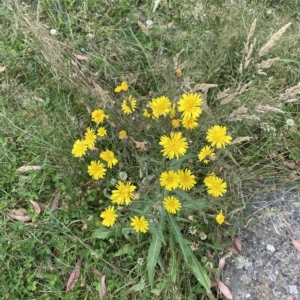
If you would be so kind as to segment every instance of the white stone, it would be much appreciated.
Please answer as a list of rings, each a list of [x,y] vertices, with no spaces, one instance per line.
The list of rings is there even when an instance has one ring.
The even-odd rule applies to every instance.
[[[271,245],[267,245],[266,247],[268,251],[273,252],[275,252],[275,247]]]

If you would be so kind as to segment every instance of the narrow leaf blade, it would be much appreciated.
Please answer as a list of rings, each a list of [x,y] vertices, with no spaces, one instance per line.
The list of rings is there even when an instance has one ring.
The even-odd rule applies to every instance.
[[[158,259],[162,244],[162,242],[158,236],[156,235],[152,235],[152,240],[148,251],[147,262],[147,267],[149,279],[149,281],[152,288],[154,284],[155,271],[155,267],[157,263]]]

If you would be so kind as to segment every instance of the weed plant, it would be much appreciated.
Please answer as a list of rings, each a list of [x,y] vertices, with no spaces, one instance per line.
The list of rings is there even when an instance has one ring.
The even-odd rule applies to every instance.
[[[299,43],[299,1],[166,1],[69,1],[29,1],[5,0],[0,8],[0,110],[1,168],[0,187],[2,220],[0,249],[1,265],[0,279],[2,299],[204,299],[217,297],[218,287],[209,285],[219,281],[218,259],[227,255],[235,233],[233,224],[244,219],[247,196],[277,188],[294,187],[299,179]],[[206,140],[214,125],[221,126],[232,139],[221,148],[216,148],[201,161],[200,151],[205,145],[212,146],[213,139]],[[177,111],[185,94],[202,100],[194,108],[202,111],[192,123],[195,128],[184,128],[184,109]],[[191,180],[187,190],[182,180],[179,187],[164,185],[162,175],[169,170],[177,179],[179,170]],[[212,172],[225,184],[218,198],[204,181]],[[168,139],[172,139],[171,132],[180,133],[185,142],[178,152],[168,151]],[[155,116],[156,109],[154,99],[168,98],[166,112]],[[98,134],[95,144],[84,143],[80,146],[86,151],[82,158],[74,147],[75,141],[92,140]],[[67,286],[70,275],[80,261],[80,273],[73,286]],[[95,114],[101,110],[106,117],[97,125]],[[172,117],[172,105],[176,105],[176,114]],[[120,188],[129,192],[122,198]]]

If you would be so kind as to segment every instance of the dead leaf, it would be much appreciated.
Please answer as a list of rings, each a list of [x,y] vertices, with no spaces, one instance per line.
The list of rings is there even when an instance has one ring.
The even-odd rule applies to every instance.
[[[20,172],[27,172],[31,170],[39,170],[43,167],[39,166],[23,166],[21,167],[20,167],[15,171]]]
[[[101,278],[101,289],[99,291],[99,297],[101,298],[105,296],[106,294],[106,285],[105,280],[105,276],[104,274]]]
[[[241,253],[242,250],[241,242],[239,238],[239,237],[235,236],[234,238],[234,242],[237,248]]]
[[[92,112],[91,108],[87,105],[86,104],[86,109],[89,115],[90,113],[91,115],[91,110]]]
[[[300,252],[300,241],[296,240],[295,240],[291,238],[291,242],[296,249]]]
[[[74,57],[78,59],[78,60],[82,60],[87,61],[89,58],[88,57],[84,55],[74,54]]]
[[[34,209],[35,213],[40,214],[41,213],[41,209],[38,203],[32,200],[30,200],[30,202],[32,205]]]
[[[55,195],[53,200],[51,204],[50,210],[53,212],[57,209],[59,203],[60,197],[60,191],[58,191]]]
[[[138,21],[138,25],[144,33],[148,34],[148,27],[142,23],[143,22]]]
[[[232,253],[234,255],[239,255],[239,253],[236,249],[232,247],[228,247],[227,250],[228,251]]]
[[[26,215],[18,215],[13,213],[7,212],[5,212],[6,216],[7,216],[12,219],[15,220],[20,221],[27,222],[31,221],[31,217],[30,217]]]
[[[21,209],[13,209],[12,212],[13,214],[19,216],[23,216],[27,215],[27,210],[23,208],[19,208]]]
[[[78,280],[80,274],[81,260],[79,259],[76,264],[75,267],[71,273],[67,283],[66,292],[67,293],[72,290],[75,286],[75,282]]]
[[[219,281],[218,283],[218,287],[219,287],[221,293],[230,300],[233,300],[233,297],[229,289],[223,282]]]
[[[6,66],[0,66],[0,73],[5,71],[6,70]]]
[[[135,145],[138,150],[142,151],[146,151],[147,149],[146,145],[148,143],[146,142],[138,142],[134,140]]]
[[[219,261],[219,265],[218,270],[219,272],[222,271],[225,265],[226,261],[224,257],[222,257]]]

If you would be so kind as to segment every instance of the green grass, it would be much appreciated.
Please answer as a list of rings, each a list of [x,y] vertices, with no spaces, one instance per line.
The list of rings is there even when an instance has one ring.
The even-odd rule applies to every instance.
[[[277,188],[293,187],[299,178],[299,93],[293,96],[297,101],[288,103],[280,100],[280,95],[300,82],[300,68],[299,32],[300,26],[299,1],[203,1],[201,6],[195,1],[162,1],[153,13],[153,1],[100,1],[91,0],[79,1],[32,1],[28,7],[16,1],[5,0],[0,9],[0,65],[7,69],[0,73],[0,206],[1,210],[0,249],[0,286],[3,299],[99,299],[100,277],[106,275],[107,299],[208,299],[201,277],[205,270],[211,279],[215,278],[219,258],[224,255],[235,234],[233,224],[245,218],[239,210],[246,204],[248,195]],[[138,99],[140,112],[152,98],[164,95],[177,101],[183,92],[188,92],[198,84],[208,83],[217,85],[207,91],[206,102],[208,107],[201,116],[199,128],[188,133],[194,156],[205,141],[205,132],[214,124],[224,125],[233,138],[251,136],[252,140],[229,146],[218,154],[218,159],[208,166],[188,161],[183,163],[192,168],[199,168],[197,175],[202,181],[204,173],[215,172],[227,182],[229,192],[218,200],[209,198],[202,187],[191,193],[187,201],[192,207],[194,199],[201,207],[197,210],[186,210],[176,217],[155,213],[152,205],[159,203],[160,199],[154,192],[159,185],[157,180],[163,169],[157,138],[171,128],[167,121],[157,124],[153,131],[146,130],[149,121],[137,114],[133,122],[121,113],[120,106],[122,95],[113,93],[114,89],[123,80],[128,81],[132,95]],[[74,158],[70,152],[76,139],[82,138],[90,120],[89,112],[100,106],[110,115],[108,146],[118,153],[122,166],[112,170],[105,180],[93,181],[86,171],[88,160]],[[111,230],[104,230],[99,215],[106,206],[113,187],[109,180],[117,178],[119,171],[125,171],[133,182],[138,183],[140,168],[150,178],[140,199],[132,211],[128,208],[123,214],[142,211],[151,215],[158,223],[151,224],[149,233],[139,236],[131,232],[128,220],[123,216]],[[144,153],[136,150],[131,142],[120,143],[117,138],[118,130],[123,128],[136,132],[135,141],[148,141],[149,153]],[[245,57],[244,47],[250,27],[256,17],[256,28],[250,42],[256,41],[248,68],[239,73],[240,63]],[[261,58],[259,52],[273,34],[289,22],[293,23],[268,52]],[[227,89],[230,95],[252,80],[251,86],[227,104],[221,105],[217,95]],[[74,288],[69,293],[65,292],[68,279],[78,259],[82,260],[80,276]],[[21,208],[26,209],[32,222],[12,221],[5,213]],[[267,75],[258,75],[256,65],[264,60],[280,57],[270,68],[263,70]],[[240,121],[232,121],[232,113],[243,105],[248,110]],[[284,113],[256,111],[259,104],[280,108]],[[225,214],[227,223],[219,227],[214,218],[221,208]],[[205,241],[187,231],[191,225],[208,236]],[[33,208],[32,200],[46,206],[39,215]],[[51,212],[51,202],[60,191],[58,208]],[[41,170],[17,171],[21,166],[39,166]],[[153,25],[146,33],[143,29],[147,20],[153,20]],[[194,253],[189,249],[193,242],[200,245]],[[174,72],[178,67],[182,69],[182,77],[178,78]],[[292,127],[286,124],[286,119],[293,119],[295,123]],[[205,268],[207,261],[213,262],[213,269]],[[56,29],[58,35],[50,36],[50,29]]]

